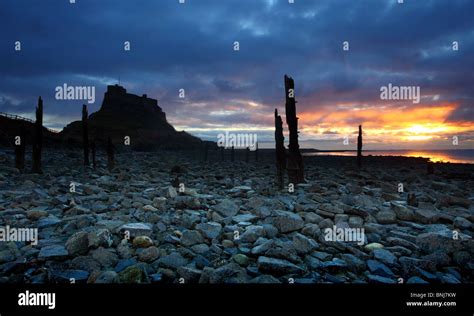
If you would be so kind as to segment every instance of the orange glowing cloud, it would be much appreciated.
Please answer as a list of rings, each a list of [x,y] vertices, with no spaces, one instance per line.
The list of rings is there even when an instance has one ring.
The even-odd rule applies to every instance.
[[[323,134],[338,135],[351,135],[355,133],[357,125],[362,124],[364,128],[364,133],[369,140],[382,137],[387,141],[394,142],[413,142],[444,138],[448,135],[452,135],[474,131],[473,123],[456,123],[446,121],[447,117],[457,108],[456,104],[446,104],[432,106],[424,105],[400,107],[369,106],[365,107],[352,106],[352,108],[346,104],[339,104],[329,107],[323,107],[313,112],[304,112],[299,114],[302,132],[314,136]]]

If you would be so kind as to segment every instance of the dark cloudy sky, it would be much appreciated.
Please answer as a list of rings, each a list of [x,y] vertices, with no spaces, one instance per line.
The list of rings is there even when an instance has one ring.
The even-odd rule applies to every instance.
[[[67,0],[0,0],[0,111],[32,117],[37,96],[41,95],[45,102],[45,125],[59,129],[69,122],[80,118],[82,101],[61,101],[54,98],[55,87],[63,84],[96,86],[96,103],[90,106],[90,112],[99,109],[107,84],[116,84],[119,78],[127,90],[138,95],[145,94],[158,100],[171,123],[198,136],[213,140],[220,131],[255,132],[262,141],[273,139],[273,113],[275,106],[284,111],[283,77],[286,72],[295,79],[302,142],[306,147],[341,148],[344,136],[354,137],[358,124],[364,124],[367,148],[452,148],[452,136],[458,136],[461,148],[474,148],[474,0],[406,0],[400,5],[394,0],[297,0],[292,5],[286,0],[187,0],[183,5],[177,0],[77,0],[73,5]],[[420,86],[422,102],[380,100],[380,87],[390,83],[401,86]],[[21,41],[21,51],[14,51],[14,41]],[[131,41],[131,51],[124,51],[124,41]],[[185,89],[186,99],[179,99],[180,88]],[[343,51],[343,41],[349,41],[349,51]],[[240,51],[233,51],[235,41],[240,42]],[[454,40],[460,45],[457,51],[452,49]]]

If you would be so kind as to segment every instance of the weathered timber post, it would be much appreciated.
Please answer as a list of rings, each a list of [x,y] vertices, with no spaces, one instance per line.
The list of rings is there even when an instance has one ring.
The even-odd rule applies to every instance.
[[[25,162],[26,136],[25,127],[23,123],[22,123],[19,131],[19,135],[16,136],[20,138],[18,140],[15,136],[15,167],[21,171],[23,171],[25,167]]]
[[[82,114],[82,119],[83,139],[83,145],[84,163],[85,167],[90,165],[89,158],[89,151],[88,130],[88,116],[87,105],[83,105]]]
[[[362,161],[362,145],[363,147],[362,140],[362,127],[363,126],[359,125],[359,131],[357,145],[357,163],[359,168],[361,167]]]
[[[304,182],[304,175],[303,162],[298,143],[298,119],[296,115],[296,104],[294,88],[294,80],[286,75],[285,76],[285,85],[286,103],[285,107],[286,111],[286,119],[289,130],[289,152],[287,168],[289,182],[295,184]]]
[[[96,169],[97,166],[96,161],[96,145],[94,140],[91,145],[92,160],[93,168],[94,169]]]
[[[112,171],[115,166],[114,155],[114,147],[111,139],[109,136],[107,143],[107,148],[106,153],[107,151],[108,167],[109,171]]]
[[[276,162],[277,172],[276,181],[277,185],[281,190],[283,187],[283,177],[284,171],[286,164],[286,151],[284,145],[283,127],[283,123],[280,115],[278,115],[278,111],[279,110],[275,109],[274,118],[275,116],[275,144]]]
[[[36,119],[34,127],[33,146],[33,152],[32,156],[33,160],[32,165],[32,173],[42,173],[42,169],[41,158],[42,154],[43,128],[43,102],[40,96],[38,100],[38,105],[36,109]]]

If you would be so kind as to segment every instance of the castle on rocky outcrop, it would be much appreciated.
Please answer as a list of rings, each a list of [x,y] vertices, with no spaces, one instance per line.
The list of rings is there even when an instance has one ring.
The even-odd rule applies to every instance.
[[[161,148],[172,149],[188,149],[203,145],[201,140],[185,132],[177,132],[172,125],[167,122],[166,115],[158,105],[157,99],[148,98],[146,94],[139,96],[134,94],[128,93],[124,87],[117,85],[112,85],[107,87],[101,107],[98,111],[90,115],[88,120],[89,128],[89,139],[100,142],[104,142],[110,136],[115,143],[123,143],[124,137],[129,136],[131,140],[131,147],[135,149],[150,150]],[[70,142],[80,142],[82,126],[80,121],[75,121],[66,126],[61,133],[62,138]]]
[[[158,118],[163,121],[166,121],[166,115],[158,105],[157,99],[148,98],[146,94],[140,96],[128,93],[126,89],[116,84],[108,86],[104,98],[101,109],[101,113],[111,115],[130,115],[144,117],[144,114],[150,114],[154,119]]]

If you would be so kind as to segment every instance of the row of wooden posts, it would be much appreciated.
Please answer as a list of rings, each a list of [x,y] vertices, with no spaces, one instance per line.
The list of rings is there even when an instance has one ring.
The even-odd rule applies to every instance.
[[[289,183],[297,184],[305,181],[304,174],[303,160],[300,151],[298,140],[298,118],[296,115],[296,102],[294,92],[294,79],[285,75],[284,79],[286,100],[285,108],[286,114],[286,120],[289,131],[289,145],[287,151],[284,145],[283,124],[282,118],[278,113],[278,109],[275,109],[275,143],[276,165],[276,182],[279,188],[283,188],[284,182],[284,171],[287,171],[288,179]],[[42,166],[41,162],[43,139],[43,102],[40,96],[36,110],[36,120],[34,124],[32,163],[32,172],[37,173],[42,173]],[[88,114],[87,105],[83,105],[82,114],[83,148],[84,166],[90,166],[89,156],[91,151],[92,157],[92,165],[95,170],[97,165],[96,160],[96,145],[94,140],[89,147]],[[21,127],[20,134],[20,142],[15,142],[15,164],[18,169],[24,170],[25,166],[25,149],[26,135],[24,126]],[[115,165],[114,153],[115,149],[110,136],[107,141],[106,151],[107,157],[107,163],[109,170],[113,169]],[[361,168],[362,160],[362,126],[359,126],[359,132],[357,146],[357,164]],[[204,161],[208,161],[208,142],[205,145]],[[250,149],[246,147],[245,161],[249,162]],[[235,161],[235,153],[233,145],[231,151],[231,161]],[[258,161],[258,142],[255,152],[255,160]],[[221,160],[224,160],[224,148],[221,146]]]
[[[207,142],[204,146],[204,157],[203,159],[206,163],[208,160],[209,146]],[[250,160],[250,154],[251,150],[248,146],[246,149],[245,147],[245,161],[247,164]],[[256,162],[260,161],[259,160],[259,154],[258,143],[256,143],[256,148],[254,151],[254,157]],[[231,162],[235,162],[235,148],[233,145],[230,149],[230,152]],[[219,147],[221,161],[225,161],[225,147]]]
[[[294,80],[286,75],[285,74],[284,80],[286,101],[285,108],[286,120],[289,131],[289,141],[288,152],[284,146],[283,123],[282,118],[278,113],[278,109],[275,109],[274,117],[275,119],[275,143],[276,167],[277,171],[276,176],[276,182],[279,188],[283,188],[284,184],[284,171],[287,170],[288,179],[289,183],[297,184],[304,182],[304,169],[302,156],[300,152],[298,140],[298,118],[296,115],[296,103],[294,91]],[[357,146],[357,163],[360,168],[362,164],[362,126],[359,124],[359,132]]]
[[[32,173],[42,173],[42,160],[43,138],[43,102],[41,97],[39,97],[36,109],[36,119],[34,123],[33,133],[32,156]],[[88,115],[87,106],[83,104],[82,114],[83,146],[84,162],[84,166],[90,166],[90,162],[89,157],[91,152],[92,160],[92,165],[95,170],[97,166],[96,153],[96,144],[94,140],[89,147],[88,124]],[[20,128],[19,139],[15,138],[15,167],[22,171],[26,168],[25,167],[26,139],[26,130],[23,123]],[[107,157],[107,164],[110,171],[115,167],[114,151],[114,147],[110,136],[107,141],[106,151]]]

